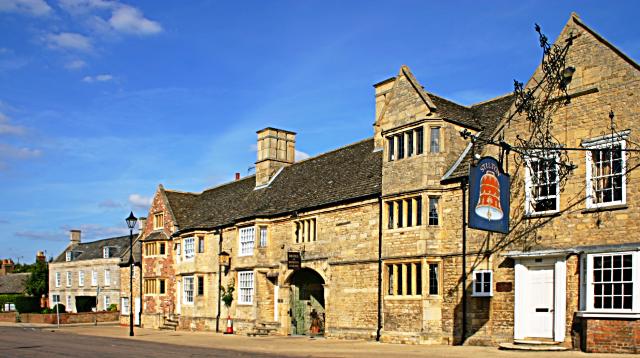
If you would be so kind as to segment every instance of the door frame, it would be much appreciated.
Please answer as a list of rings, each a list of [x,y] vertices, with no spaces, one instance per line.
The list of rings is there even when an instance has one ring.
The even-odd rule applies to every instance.
[[[527,315],[526,312],[526,291],[529,267],[548,266],[552,266],[554,270],[553,277],[553,290],[554,302],[553,307],[554,311],[553,318],[553,340],[557,342],[562,342],[565,340],[566,324],[566,260],[564,255],[562,256],[549,256],[518,258],[515,259],[515,284],[514,317],[514,339],[522,339],[526,338]]]

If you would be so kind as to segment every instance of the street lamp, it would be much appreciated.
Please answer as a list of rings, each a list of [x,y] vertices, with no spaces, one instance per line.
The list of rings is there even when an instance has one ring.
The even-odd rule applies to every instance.
[[[129,216],[126,220],[127,225],[130,230],[130,256],[129,260],[130,272],[130,286],[129,309],[129,326],[130,330],[129,332],[129,336],[134,336],[133,325],[133,294],[132,296],[133,290],[132,286],[133,282],[133,269],[134,265],[133,256],[133,229],[136,225],[137,219],[131,211]]]

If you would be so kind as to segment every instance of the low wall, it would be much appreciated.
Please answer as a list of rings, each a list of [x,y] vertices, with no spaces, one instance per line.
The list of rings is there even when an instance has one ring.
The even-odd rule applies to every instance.
[[[116,311],[117,312],[107,312],[71,313],[60,313],[60,324],[89,323],[93,323],[97,320],[99,322],[115,322],[119,320],[120,313]],[[14,312],[8,313],[0,313],[0,322],[16,322],[16,316],[18,316],[21,323],[53,324],[57,324],[57,317],[55,313],[51,314],[26,313],[22,314],[18,314]]]
[[[590,353],[640,353],[640,320],[625,319],[583,318],[583,350]]]

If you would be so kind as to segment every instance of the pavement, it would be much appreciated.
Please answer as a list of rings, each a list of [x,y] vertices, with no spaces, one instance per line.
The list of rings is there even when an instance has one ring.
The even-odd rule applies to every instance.
[[[503,351],[493,347],[464,346],[388,344],[361,340],[344,340],[325,338],[293,337],[280,336],[250,337],[239,335],[228,335],[212,332],[166,331],[135,327],[135,337],[128,337],[129,328],[113,323],[62,325],[59,329],[54,325],[10,323],[0,323],[0,329],[4,331],[10,327],[39,332],[46,335],[56,334],[60,337],[86,336],[87,339],[92,338],[108,339],[112,346],[126,347],[128,343],[138,342],[137,349],[142,349],[142,345],[151,351],[168,353],[176,348],[179,353],[186,353],[190,349],[194,349],[190,356],[210,356],[223,357],[227,356],[298,357],[423,357],[481,358],[494,357],[500,358],[521,357],[590,357],[588,358],[635,356],[631,355],[589,354],[577,351],[555,352],[529,352]],[[0,341],[0,357],[2,350],[3,341]],[[27,357],[30,355],[15,355]],[[155,353],[151,356],[159,356]]]

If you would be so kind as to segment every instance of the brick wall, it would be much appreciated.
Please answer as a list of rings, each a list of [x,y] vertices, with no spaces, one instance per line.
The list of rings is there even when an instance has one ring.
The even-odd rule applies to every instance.
[[[640,320],[609,319],[583,318],[583,340],[584,338],[583,348],[586,352],[595,353],[640,353]]]

